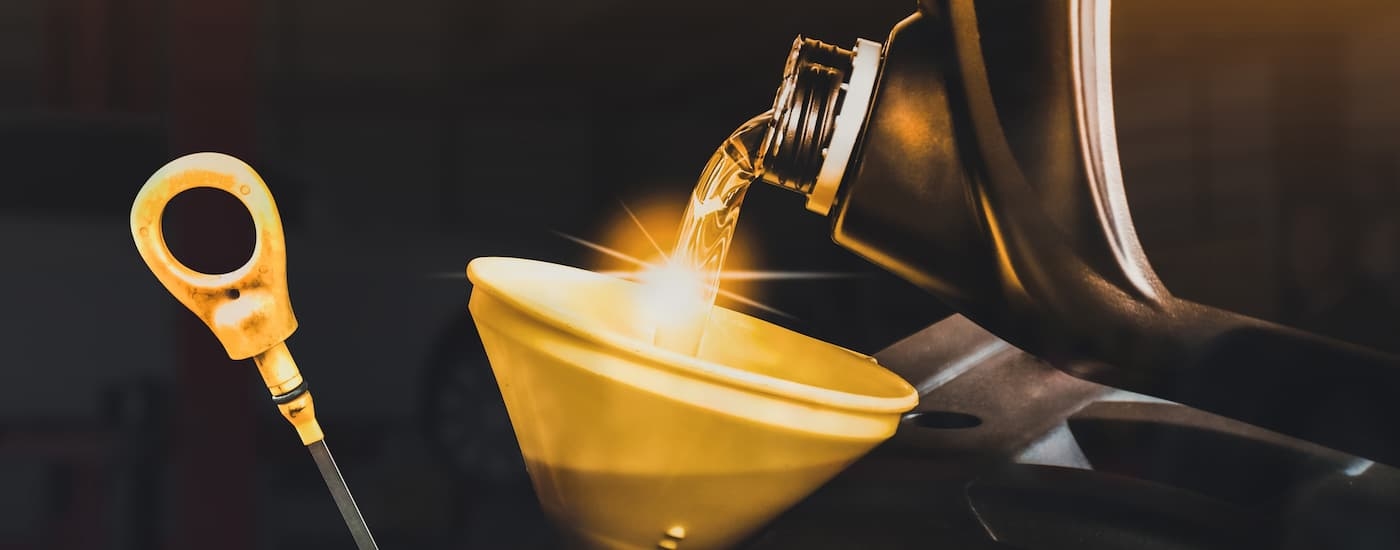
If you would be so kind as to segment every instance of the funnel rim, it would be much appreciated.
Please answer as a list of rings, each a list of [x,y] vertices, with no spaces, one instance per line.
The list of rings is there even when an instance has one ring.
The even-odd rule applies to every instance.
[[[898,414],[913,409],[918,403],[918,391],[906,381],[868,356],[800,333],[796,334],[849,353],[861,363],[875,367],[872,372],[904,390],[903,395],[886,397],[827,388],[751,371],[665,349],[639,339],[625,336],[613,330],[585,330],[575,317],[557,309],[514,296],[502,290],[489,276],[482,277],[483,266],[500,265],[527,265],[560,272],[569,272],[601,280],[611,280],[626,284],[637,284],[627,280],[571,266],[515,257],[489,256],[472,259],[465,273],[472,284],[503,303],[527,313],[540,322],[578,338],[599,343],[622,354],[638,357],[659,367],[739,389],[841,410],[871,414]],[[732,314],[753,317],[721,306],[713,306]],[[772,324],[765,320],[754,318],[760,322]]]

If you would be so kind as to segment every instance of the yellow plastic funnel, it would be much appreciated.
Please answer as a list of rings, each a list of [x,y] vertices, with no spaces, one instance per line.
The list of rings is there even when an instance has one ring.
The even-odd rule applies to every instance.
[[[722,548],[737,543],[894,433],[900,414],[914,408],[918,396],[912,387],[871,358],[724,308],[713,309],[698,356],[686,356],[651,345],[652,334],[640,321],[640,285],[614,277],[559,265],[513,258],[478,258],[469,264],[466,275],[475,284],[469,305],[503,397],[538,497],[545,511],[582,545],[591,548]]]

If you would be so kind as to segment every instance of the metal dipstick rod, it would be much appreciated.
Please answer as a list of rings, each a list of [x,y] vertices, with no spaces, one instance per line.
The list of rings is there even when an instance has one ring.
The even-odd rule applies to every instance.
[[[142,258],[168,291],[208,326],[234,361],[252,358],[277,407],[310,452],[359,550],[378,550],[374,540],[328,448],[315,415],[311,394],[285,342],[297,327],[287,292],[285,245],[281,220],[271,195],[264,182],[252,168],[234,157],[216,153],[196,153],[174,160],[155,173],[137,195],[131,215],[131,232]],[[246,207],[254,223],[256,239],[251,257],[241,268],[215,276],[192,270],[177,260],[168,249],[162,230],[162,216],[170,200],[180,193],[193,188],[214,188],[230,193]]]

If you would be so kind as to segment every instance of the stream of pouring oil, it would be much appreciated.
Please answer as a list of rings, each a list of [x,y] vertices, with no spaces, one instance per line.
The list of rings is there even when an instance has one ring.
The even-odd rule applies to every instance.
[[[670,268],[694,275],[696,295],[690,301],[694,306],[659,318],[663,320],[657,324],[653,343],[657,346],[692,356],[698,352],[708,318],[718,292],[724,262],[734,235],[740,209],[751,182],[760,175],[757,163],[761,144],[766,135],[772,119],[771,112],[754,117],[734,131],[710,158],[695,187],[682,219],[676,243],[669,258]]]

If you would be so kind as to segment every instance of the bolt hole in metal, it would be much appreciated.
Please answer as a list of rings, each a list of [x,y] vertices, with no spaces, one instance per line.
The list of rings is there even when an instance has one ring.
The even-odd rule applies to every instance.
[[[902,421],[922,428],[947,430],[952,429],[967,429],[982,425],[982,420],[975,415],[952,411],[924,411],[905,414]]]
[[[189,269],[206,274],[224,274],[242,267],[253,254],[256,235],[253,220],[247,209],[239,199],[226,191],[214,188],[200,187],[185,190],[170,199],[162,213],[161,228],[167,246],[174,257]]]

